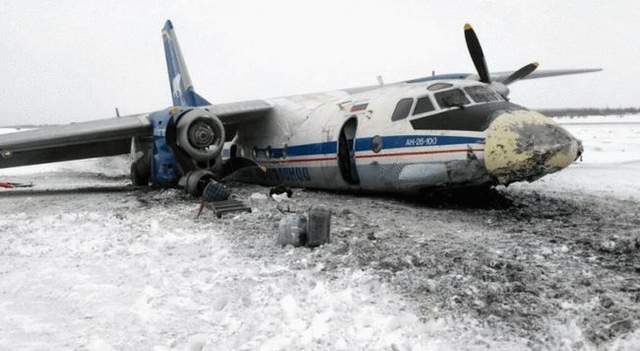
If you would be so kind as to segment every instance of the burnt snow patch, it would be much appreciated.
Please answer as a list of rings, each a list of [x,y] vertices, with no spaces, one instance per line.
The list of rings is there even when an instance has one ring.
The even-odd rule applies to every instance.
[[[635,331],[640,319],[640,260],[639,203],[572,195],[555,196],[528,191],[495,190],[439,195],[422,200],[366,197],[306,191],[298,191],[288,207],[303,210],[316,203],[333,207],[332,243],[314,251],[306,264],[323,264],[322,273],[331,275],[341,269],[356,267],[373,272],[407,298],[415,302],[424,320],[447,318],[466,320],[472,318],[501,337],[526,338],[532,347],[579,348],[585,344],[602,345]],[[579,335],[569,338],[557,330],[559,325],[575,329],[568,333]]]

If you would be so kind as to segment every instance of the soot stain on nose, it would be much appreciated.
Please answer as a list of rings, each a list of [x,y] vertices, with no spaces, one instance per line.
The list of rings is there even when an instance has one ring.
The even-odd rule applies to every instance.
[[[573,142],[573,138],[562,128],[552,124],[519,124],[513,126],[513,130],[518,136],[516,143],[516,147],[515,151],[519,153],[526,152],[543,153],[547,153],[551,151],[556,152],[560,149],[565,148],[569,148]]]

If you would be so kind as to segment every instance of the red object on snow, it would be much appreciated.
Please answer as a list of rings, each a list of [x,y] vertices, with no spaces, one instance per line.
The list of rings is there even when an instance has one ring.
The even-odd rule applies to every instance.
[[[16,187],[12,184],[8,182],[0,182],[0,188],[13,188]]]

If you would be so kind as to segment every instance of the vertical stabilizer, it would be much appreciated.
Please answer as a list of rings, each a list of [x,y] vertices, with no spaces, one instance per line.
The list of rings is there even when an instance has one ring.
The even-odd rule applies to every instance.
[[[208,101],[200,96],[194,91],[190,76],[188,71],[172,24],[170,20],[167,20],[162,30],[162,34],[168,73],[172,96],[174,106],[198,106],[211,105]]]

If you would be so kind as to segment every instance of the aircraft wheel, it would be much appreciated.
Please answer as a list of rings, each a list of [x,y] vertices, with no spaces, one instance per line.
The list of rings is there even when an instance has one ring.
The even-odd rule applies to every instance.
[[[223,124],[217,116],[207,111],[197,109],[188,112],[180,118],[177,124],[177,144],[192,158],[196,161],[208,161],[218,156],[222,151],[225,138],[225,132]]]
[[[214,178],[214,174],[208,170],[201,169],[187,173],[186,178],[185,185],[184,189],[186,193],[191,195],[195,197],[199,197],[202,195],[205,188]]]

